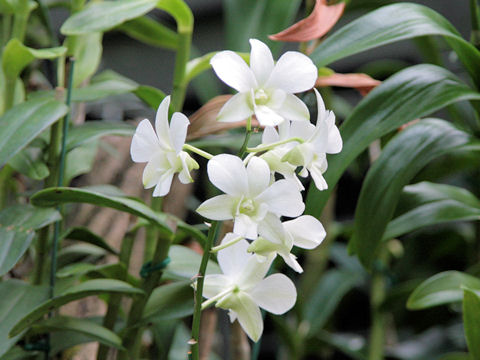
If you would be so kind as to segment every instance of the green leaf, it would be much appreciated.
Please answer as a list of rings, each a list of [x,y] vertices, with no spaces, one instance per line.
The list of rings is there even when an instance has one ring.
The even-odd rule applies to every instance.
[[[383,7],[365,15],[343,27],[330,36],[316,48],[310,56],[318,67],[325,66],[335,61],[372,48],[398,41],[426,35],[439,35],[444,37],[447,42],[457,54],[476,84],[480,86],[480,72],[477,67],[480,62],[480,52],[471,44],[463,39],[456,29],[442,16],[433,10],[425,6],[409,3],[400,3]]]
[[[367,360],[366,349],[366,342],[364,338],[357,335],[336,333],[330,333],[321,329],[316,335],[316,338],[337,349],[351,358],[357,360]]]
[[[45,207],[51,207],[67,203],[87,203],[104,207],[108,207],[132,214],[146,219],[170,234],[173,232],[166,222],[166,216],[155,212],[142,202],[125,196],[118,194],[119,189],[112,187],[106,187],[100,188],[96,187],[84,188],[78,188],[59,187],[55,188],[49,188],[38,192],[31,197],[32,204]],[[111,189],[117,191],[117,194],[112,195]]]
[[[348,271],[330,270],[322,276],[312,294],[306,301],[304,308],[304,319],[309,323],[309,336],[313,336],[322,329],[330,317],[345,294],[359,283],[360,277],[354,273]]]
[[[431,183],[427,182],[422,182],[414,185],[406,186],[401,195],[400,202],[409,202],[409,209],[389,222],[382,240],[391,239],[421,228],[427,226],[445,222],[465,220],[480,220],[480,202],[473,194],[466,190],[455,186]]]
[[[112,135],[119,136],[133,136],[135,131],[135,127],[129,124],[125,123],[102,121],[89,121],[84,124],[74,127],[70,129],[67,141],[67,149],[70,150],[76,147],[87,144],[104,136],[108,136]]]
[[[450,303],[462,301],[463,295],[463,291],[462,287],[467,287],[475,290],[480,291],[480,279],[464,273],[456,271],[447,271],[435,275],[426,280],[416,288],[414,292],[410,296],[407,302],[407,308],[411,310],[419,310]]]
[[[190,281],[180,281],[157,287],[149,298],[144,310],[142,318],[142,322],[161,321],[179,319],[189,316],[193,313],[194,302],[193,289],[190,284]]]
[[[15,346],[2,356],[0,352],[1,360],[24,360],[34,358],[38,355],[38,353],[30,351],[26,351],[21,348],[22,347],[16,346]]]
[[[66,156],[64,174],[64,184],[70,184],[71,180],[76,177],[83,174],[89,173],[93,167],[97,152],[97,141],[94,140],[91,144],[84,144],[69,151]]]
[[[77,36],[68,36],[65,43],[69,50],[69,55],[74,57],[76,61],[75,64],[75,70],[73,74],[73,87],[76,88],[82,84],[82,82],[91,77],[97,70],[100,64],[103,50],[102,43],[103,34],[100,32],[96,33],[95,32]],[[75,99],[77,91],[74,91],[72,95],[73,101],[80,101]]]
[[[174,18],[177,24],[177,29],[178,33],[191,33],[193,29],[193,21],[194,23],[193,15],[190,9],[187,5],[183,0],[158,0],[156,6],[157,8],[167,12]]]
[[[18,172],[32,179],[37,180],[41,180],[46,178],[49,174],[49,170],[46,164],[42,159],[42,149],[31,147],[27,147],[12,157],[8,163],[10,166]]]
[[[0,212],[0,277],[13,268],[29,247],[34,237],[36,230],[61,219],[60,213],[53,209],[46,209],[36,208],[30,205],[18,205],[7,208]]]
[[[68,290],[60,294],[36,307],[24,316],[14,327],[10,332],[10,336],[14,336],[20,333],[25,329],[29,327],[43,317],[47,313],[64,305],[72,301],[80,299],[88,296],[117,293],[133,296],[138,295],[143,295],[143,291],[128,284],[122,281],[110,279],[97,279],[93,280],[89,280],[69,288]]]
[[[64,104],[49,98],[41,98],[27,101],[7,111],[0,119],[0,168],[12,157],[25,147],[37,136],[44,130],[60,118],[65,115],[68,109]]]
[[[84,87],[75,89],[72,95],[72,101],[77,102],[85,102],[98,100],[105,97],[123,94],[133,92],[137,90],[139,86],[136,82],[110,70],[107,70],[94,77],[88,85]]]
[[[85,227],[72,227],[61,237],[66,239],[75,240],[91,244],[99,247],[115,255],[118,255],[118,251],[111,247],[103,238],[98,235],[94,233],[89,229]]]
[[[59,57],[65,54],[67,48],[63,47],[50,48],[46,49],[35,49],[24,46],[18,39],[14,38],[9,41],[3,50],[2,59],[2,65],[5,75],[10,78],[17,78],[23,69],[35,59],[51,59]]]
[[[22,334],[19,332],[17,336],[9,337],[9,333],[15,324],[23,317],[25,313],[29,311],[34,307],[46,300],[48,296],[48,287],[32,286],[22,281],[9,279],[0,283],[0,294],[3,294],[0,298],[0,357],[3,355],[18,341]]]
[[[110,330],[89,320],[63,316],[57,316],[55,317],[41,320],[34,325],[30,331],[33,334],[40,334],[54,332],[72,331],[86,335],[93,341],[97,341],[102,344],[121,350],[123,349],[121,338],[116,334]]]
[[[177,49],[178,36],[176,32],[171,30],[165,26],[146,16],[142,16],[120,25],[117,29],[125,33],[134,39],[149,45],[175,50]]]
[[[480,359],[480,300],[479,296],[475,292],[465,288],[463,291],[464,295],[463,300],[463,316],[464,328],[469,351],[473,359]]]
[[[90,244],[78,243],[80,244],[75,244],[64,247],[58,252],[57,261],[58,268],[61,268],[70,264],[80,261],[86,261],[95,262],[106,255],[106,251],[101,248]]]
[[[169,256],[171,260],[165,270],[164,278],[176,280],[181,280],[190,279],[195,276],[198,272],[202,256],[194,251],[184,246],[176,245],[171,245],[169,252]],[[207,274],[221,274],[222,272],[217,264],[210,260],[207,266]]]
[[[151,86],[141,85],[133,92],[136,96],[146,104],[152,108],[152,109],[157,110],[161,102],[166,96],[164,92],[156,88]]]
[[[438,359],[439,360],[473,360],[468,353],[451,353],[447,354]]]
[[[329,187],[328,189],[320,192],[311,184],[307,197],[306,213],[318,217],[321,213],[331,192],[341,176],[354,159],[364,151],[370,143],[396,129],[406,123],[432,113],[450,104],[464,100],[480,99],[480,94],[472,90],[450,72],[438,66],[424,64],[410,67],[392,76],[375,89],[356,106],[353,112],[345,121],[340,128],[344,145],[341,153],[328,157],[328,169],[324,175]]]
[[[73,15],[65,21],[60,30],[63,35],[77,35],[95,32],[104,32],[127,21],[143,15],[148,12],[154,9],[158,0],[118,0],[112,1],[96,2],[92,3],[83,10]]]
[[[471,144],[472,138],[466,133],[456,128],[449,123],[438,119],[425,119],[414,125],[408,127],[392,139],[383,150],[380,156],[372,165],[363,183],[355,213],[354,232],[349,243],[349,249],[358,255],[363,265],[370,268],[380,248],[382,238],[388,223],[392,217],[403,187],[430,161],[444,154],[463,148],[468,148]]]

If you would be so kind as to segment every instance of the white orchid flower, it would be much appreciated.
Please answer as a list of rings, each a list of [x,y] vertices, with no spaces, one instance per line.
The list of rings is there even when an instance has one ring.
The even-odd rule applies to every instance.
[[[185,142],[189,121],[187,117],[181,113],[177,112],[173,114],[170,125],[168,121],[168,112],[170,101],[170,96],[167,96],[161,103],[157,111],[154,130],[149,120],[145,119],[140,122],[133,137],[130,150],[131,156],[133,161],[139,163],[148,162],[143,173],[143,184],[146,189],[155,187],[153,196],[164,196],[169,192],[174,174],[179,172],[179,178],[181,182],[185,184],[193,181],[190,172],[193,169],[198,169],[198,163],[186,152],[182,150]]]
[[[302,214],[305,207],[299,189],[288,180],[279,180],[270,185],[270,169],[265,161],[257,157],[251,158],[246,168],[240,157],[226,154],[222,154],[213,157],[208,163],[207,170],[210,181],[225,194],[214,197],[205,201],[198,207],[197,212],[206,218],[213,220],[234,220],[233,232],[239,236],[243,236],[249,239],[257,239],[258,225],[261,221],[266,227],[281,216],[296,217]]]
[[[293,220],[280,223],[275,227],[269,227],[265,228],[261,225],[259,229],[260,237],[251,244],[248,248],[248,252],[253,252],[260,256],[268,257],[274,254],[280,255],[284,260],[286,264],[299,273],[304,271],[298,262],[296,256],[290,252],[294,246],[306,249],[312,249],[318,246],[324,240],[326,233],[321,223],[315,218],[309,215],[304,215]]]
[[[307,56],[298,52],[290,51],[282,55],[276,64],[267,45],[256,39],[251,39],[250,68],[240,56],[231,51],[222,51],[213,56],[210,62],[213,69],[219,78],[228,85],[238,91],[223,107],[218,114],[218,121],[231,122],[243,120],[254,114],[261,126],[276,126],[286,119],[304,121],[309,119],[309,113],[305,104],[293,94],[309,90],[314,86],[318,73],[317,68]]]
[[[289,278],[282,274],[274,274],[264,278],[268,271],[273,260],[274,256],[270,256],[265,261],[260,261],[257,256],[247,253],[248,241],[242,240],[233,245],[226,248],[218,253],[218,262],[223,274],[206,275],[204,283],[203,296],[209,299],[202,304],[202,309],[216,301],[216,307],[228,309],[231,322],[237,319],[244,330],[253,341],[258,341],[263,331],[263,320],[259,307],[274,314],[282,314],[292,308],[296,301],[296,291],[295,286]]]

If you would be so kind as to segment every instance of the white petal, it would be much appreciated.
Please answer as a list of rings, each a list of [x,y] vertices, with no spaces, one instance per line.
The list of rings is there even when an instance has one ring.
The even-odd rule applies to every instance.
[[[142,180],[145,188],[148,189],[158,184],[163,173],[167,172],[169,168],[169,164],[163,152],[157,152],[147,164],[143,172],[143,176]]]
[[[287,94],[283,103],[281,107],[278,111],[283,117],[289,120],[296,121],[309,121],[310,115],[308,109],[304,102],[296,96],[291,94]]]
[[[326,235],[325,230],[320,221],[312,216],[308,215],[304,215],[293,220],[284,222],[283,225],[286,231],[292,236],[294,245],[305,249],[312,249],[319,245],[324,239]]]
[[[188,160],[192,161],[194,159],[191,159],[190,155],[184,151],[181,151],[178,155],[180,159],[182,164],[182,168],[179,173],[179,179],[182,184],[187,184],[194,181],[190,174],[189,169],[187,162]]]
[[[279,135],[275,128],[271,126],[266,126],[262,134],[262,144],[270,144],[279,141]]]
[[[236,306],[232,309],[236,314],[238,320],[243,329],[247,334],[254,342],[258,341],[262,334],[263,330],[263,321],[261,313],[259,307],[255,303],[253,299],[247,294],[241,292],[237,294],[238,299]]]
[[[163,173],[159,180],[159,181],[154,190],[152,196],[157,197],[161,196],[165,196],[170,190],[171,185],[174,173],[172,170],[168,170],[167,172]]]
[[[160,148],[159,144],[158,139],[150,122],[148,119],[143,119],[137,127],[131,143],[130,152],[133,162],[148,162],[152,157]]]
[[[259,106],[255,106],[254,109],[255,115],[261,126],[275,126],[279,124],[284,121],[284,120],[285,119],[272,109],[267,106],[263,105]]]
[[[297,185],[288,180],[279,180],[272,184],[270,187],[257,197],[258,201],[265,202],[269,207],[269,211],[270,211],[279,216],[285,215],[283,216],[296,217],[301,215],[304,210],[305,206],[303,202],[301,194],[298,190]]]
[[[233,219],[234,209],[236,203],[236,199],[228,195],[219,195],[207,200],[200,205],[196,210],[199,214],[206,218],[213,220],[224,220]]]
[[[270,50],[267,45],[260,41],[255,39],[250,39],[251,50],[250,57],[250,67],[255,75],[257,83],[260,87],[267,81],[274,66],[274,61]]]
[[[227,275],[233,282],[237,283],[236,280],[248,265],[249,260],[254,256],[246,251],[249,245],[246,240],[240,240],[240,241],[224,249],[220,250],[217,257],[219,265],[225,275]],[[224,238],[221,243],[223,245],[234,240],[238,235],[232,233],[228,233]]]
[[[160,104],[156,114],[155,125],[156,133],[160,143],[165,149],[171,148],[170,142],[169,131],[169,125],[168,121],[170,100],[170,96],[166,96]]]
[[[186,139],[187,129],[190,123],[187,117],[181,113],[177,112],[172,115],[169,132],[169,137],[173,148],[177,154],[181,151]]]
[[[326,112],[326,108],[322,97],[321,96],[319,92],[316,88],[314,88],[315,96],[316,94],[317,106],[317,112],[321,117]]]
[[[295,286],[289,278],[282,274],[274,274],[266,278],[253,289],[249,292],[255,303],[264,309],[274,314],[282,314],[291,309],[295,304],[297,295]]]
[[[205,276],[203,292],[203,296],[208,299],[226,290],[231,284],[229,277],[222,274],[214,274],[210,275]]]
[[[256,239],[258,234],[257,230],[258,224],[255,220],[248,216],[244,214],[240,214],[235,217],[233,231],[236,235],[243,236],[248,239]]]
[[[251,256],[248,260],[247,264],[239,274],[237,280],[237,284],[241,290],[248,291],[253,288],[257,286],[263,279],[269,270],[272,263],[276,256],[276,254],[270,254],[266,257],[262,256],[263,257],[254,256],[250,254]]]
[[[254,74],[252,71],[241,57],[232,51],[222,51],[213,56],[210,62],[213,69],[219,78],[228,85],[240,92],[245,92],[257,86]]]
[[[253,110],[250,91],[236,94],[227,101],[223,106],[217,116],[217,120],[221,122],[233,122],[240,121],[244,120],[254,114]]]
[[[309,167],[310,175],[311,175],[317,189],[321,191],[324,190],[328,189],[328,185],[322,174],[322,171],[315,166],[311,166]]]
[[[298,52],[289,51],[282,55],[276,64],[265,86],[271,88],[279,88],[289,93],[296,93],[305,91],[311,89],[314,85],[318,75],[317,69],[310,58]]]
[[[228,194],[236,196],[246,195],[248,191],[248,186],[247,173],[244,165],[242,161],[239,157],[227,154],[221,154],[213,157],[208,163],[207,170],[210,181],[218,188]]]
[[[328,137],[328,143],[327,147],[326,152],[330,154],[334,154],[338,153],[342,150],[343,144],[341,136],[339,130],[335,124],[335,117],[332,111],[330,114],[327,120],[328,124],[329,120],[329,119],[333,118],[333,121],[330,120],[333,124],[329,124]]]
[[[273,243],[279,244],[284,243],[285,233],[283,230],[282,224],[278,216],[277,216],[272,213],[268,213],[259,225],[258,231],[260,235],[269,241]]]
[[[254,157],[249,160],[246,170],[247,172],[249,192],[248,197],[255,197],[265,190],[269,186],[270,180],[270,169],[266,161],[258,157]]]
[[[301,121],[295,121],[294,123],[293,121],[290,129],[290,133],[291,137],[297,137],[302,139],[307,140],[311,137],[316,129],[314,125],[309,122]]]
[[[284,260],[287,265],[295,271],[299,273],[303,273],[303,269],[300,264],[299,264],[295,255],[291,254],[284,254],[280,253],[280,255]]]

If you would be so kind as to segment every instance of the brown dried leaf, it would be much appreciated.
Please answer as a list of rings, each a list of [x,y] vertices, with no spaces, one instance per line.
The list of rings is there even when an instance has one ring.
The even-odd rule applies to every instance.
[[[220,110],[226,102],[230,99],[232,95],[221,95],[212,99],[205,104],[198,110],[190,116],[190,124],[187,135],[187,140],[191,140],[235,128],[246,126],[246,120],[235,122],[221,122],[217,121],[217,116]],[[258,122],[254,119],[252,119],[252,126],[258,126]]]
[[[337,22],[342,15],[345,8],[345,3],[343,2],[333,5],[327,5],[327,0],[317,0],[314,8],[311,14],[306,18],[298,22],[286,29],[276,34],[268,36],[270,39],[279,41],[302,42],[313,40],[323,37]]]
[[[360,92],[362,96],[366,96],[372,89],[381,84],[381,81],[375,79],[366,74],[360,73],[356,73],[344,74],[336,73],[331,75],[319,77],[316,82],[316,87],[320,87],[333,86],[354,88]]]

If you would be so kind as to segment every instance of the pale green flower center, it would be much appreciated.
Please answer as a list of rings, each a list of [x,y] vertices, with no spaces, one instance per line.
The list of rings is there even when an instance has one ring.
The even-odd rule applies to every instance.
[[[254,97],[256,105],[265,105],[267,104],[269,100],[269,96],[266,91],[262,89],[258,89],[255,93]]]
[[[246,215],[254,215],[256,208],[255,204],[252,199],[246,199],[242,201],[239,208],[239,212]]]

